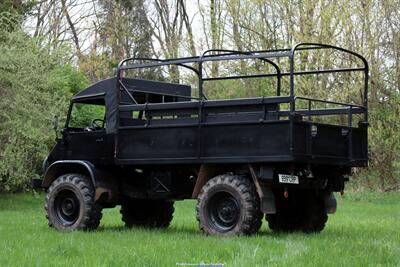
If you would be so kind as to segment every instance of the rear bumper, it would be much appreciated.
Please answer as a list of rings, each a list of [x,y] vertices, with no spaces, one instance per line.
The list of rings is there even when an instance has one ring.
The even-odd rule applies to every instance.
[[[37,178],[33,178],[31,182],[32,187],[34,190],[39,191],[43,190],[42,184],[43,180],[44,179]]]

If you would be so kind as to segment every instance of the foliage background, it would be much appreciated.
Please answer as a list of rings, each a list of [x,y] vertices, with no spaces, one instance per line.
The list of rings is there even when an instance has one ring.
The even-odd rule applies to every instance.
[[[323,0],[294,1],[290,0],[209,0],[205,1],[185,0],[97,0],[93,1],[77,0],[44,1],[30,0],[5,0],[0,2],[0,191],[13,192],[29,189],[29,182],[32,177],[40,175],[41,163],[53,144],[55,135],[50,124],[54,114],[65,114],[69,97],[90,83],[113,75],[114,69],[119,60],[126,57],[153,57],[166,58],[196,55],[208,49],[256,50],[289,47],[300,41],[328,43],[344,47],[364,55],[370,64],[370,126],[369,131],[370,165],[368,169],[356,170],[353,184],[356,189],[398,190],[400,183],[400,124],[398,120],[400,109],[400,0],[329,1]],[[311,93],[320,98],[335,96],[344,101],[356,102],[360,100],[359,85],[352,76],[340,76],[341,83],[333,83],[328,79],[312,77],[296,81],[299,94],[307,95]],[[206,90],[211,97],[222,98],[243,97],[272,94],[273,81],[260,81],[220,82],[207,85]],[[256,66],[211,63],[206,68],[207,75],[214,76],[228,71],[239,74],[258,70]],[[169,76],[176,81],[194,83],[194,77],[175,67],[157,71],[157,76]],[[318,54],[304,58],[299,64],[301,68],[325,66],[328,62],[324,55]],[[287,81],[282,84],[287,89]]]

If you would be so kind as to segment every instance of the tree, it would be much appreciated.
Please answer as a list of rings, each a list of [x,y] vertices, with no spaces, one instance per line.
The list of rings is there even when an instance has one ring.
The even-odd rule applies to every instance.
[[[3,0],[0,4],[0,29],[5,30],[9,32],[13,31],[19,28],[21,25],[23,18],[27,15],[34,4],[34,1],[12,0]]]

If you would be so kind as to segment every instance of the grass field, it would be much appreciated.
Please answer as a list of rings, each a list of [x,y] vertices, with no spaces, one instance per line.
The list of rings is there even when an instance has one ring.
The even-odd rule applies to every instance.
[[[100,228],[93,232],[83,232],[61,233],[47,227],[43,207],[43,195],[0,195],[0,266],[180,266],[176,263],[206,264],[221,263],[225,266],[400,266],[400,193],[382,194],[348,194],[339,200],[338,212],[330,217],[326,228],[322,233],[308,235],[300,233],[290,234],[276,234],[269,231],[264,220],[261,232],[254,237],[231,237],[227,238],[203,236],[198,229],[194,209],[195,201],[178,202],[175,206],[176,210],[172,226],[166,230],[125,229],[121,223],[118,209],[103,210],[104,215]]]

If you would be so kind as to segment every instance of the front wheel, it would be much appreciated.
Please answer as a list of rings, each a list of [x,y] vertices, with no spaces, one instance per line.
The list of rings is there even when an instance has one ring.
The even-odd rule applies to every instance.
[[[46,196],[45,210],[49,226],[63,231],[80,230],[89,230],[96,229],[100,222],[102,215],[102,207],[94,202],[94,187],[88,178],[83,175],[74,173],[72,174],[66,174],[59,177],[52,183]]]
[[[233,175],[220,175],[208,181],[203,187],[198,197],[198,202],[196,207],[198,220],[200,229],[205,233],[211,235],[248,235],[256,233],[260,229],[262,221],[262,214],[259,208],[259,199],[252,183],[244,177]]]

